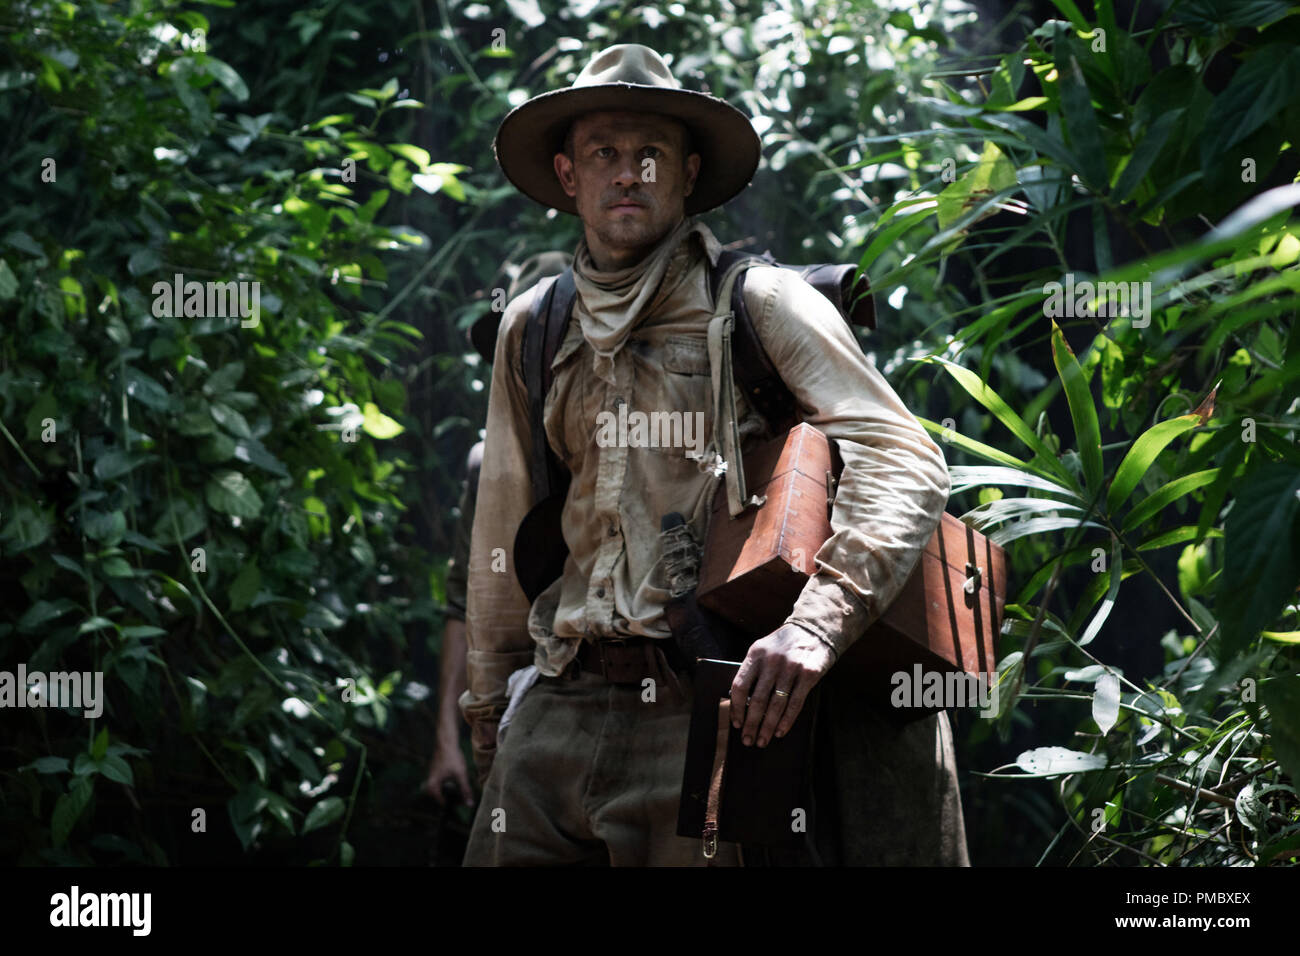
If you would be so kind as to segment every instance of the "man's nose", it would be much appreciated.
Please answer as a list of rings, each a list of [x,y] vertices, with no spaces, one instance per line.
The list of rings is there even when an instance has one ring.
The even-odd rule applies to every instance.
[[[640,183],[640,168],[634,156],[627,155],[620,158],[614,169],[613,183],[624,188]]]

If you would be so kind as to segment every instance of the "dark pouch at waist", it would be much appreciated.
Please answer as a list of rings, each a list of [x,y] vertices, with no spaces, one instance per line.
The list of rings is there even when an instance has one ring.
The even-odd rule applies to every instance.
[[[813,689],[793,726],[784,738],[773,738],[765,748],[743,746],[740,729],[730,728],[723,753],[719,727],[719,703],[729,696],[731,685],[740,666],[739,661],[699,660],[693,682],[695,697],[688,739],[677,830],[679,836],[703,839],[707,817],[713,816],[718,840],[749,845],[777,847],[794,845],[809,838],[812,809],[812,739],[819,699],[818,687]],[[715,814],[709,814],[710,787],[721,784]]]

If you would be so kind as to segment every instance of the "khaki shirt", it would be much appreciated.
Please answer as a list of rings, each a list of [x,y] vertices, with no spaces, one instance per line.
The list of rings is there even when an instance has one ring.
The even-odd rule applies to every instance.
[[[663,612],[669,595],[658,569],[660,518],[673,510],[685,515],[702,542],[712,499],[721,480],[678,447],[629,447],[598,440],[600,412],[663,412],[702,413],[706,442],[711,442],[714,417],[706,331],[713,313],[707,270],[721,250],[708,228],[687,235],[674,255],[690,256],[688,279],[637,327],[614,359],[613,383],[593,374],[593,352],[582,335],[580,296],[553,364],[554,382],[545,404],[545,427],[552,446],[573,474],[561,522],[570,553],[561,577],[529,606],[510,565],[516,529],[532,504],[528,402],[520,363],[522,335],[536,285],[509,303],[501,324],[490,391],[486,438],[471,545],[467,630],[468,689],[459,703],[474,727],[476,756],[492,754],[495,723],[505,708],[507,679],[513,671],[534,662],[543,674],[557,676],[577,653],[578,640],[637,635],[671,637]],[[942,453],[867,358],[837,309],[802,278],[776,267],[758,264],[746,272],[744,291],[751,320],[768,356],[800,406],[802,417],[836,442],[844,464],[831,520],[832,535],[814,557],[816,567],[788,619],[840,653],[857,639],[897,594],[939,522],[950,487]],[[766,425],[735,390],[742,437],[765,433]]]

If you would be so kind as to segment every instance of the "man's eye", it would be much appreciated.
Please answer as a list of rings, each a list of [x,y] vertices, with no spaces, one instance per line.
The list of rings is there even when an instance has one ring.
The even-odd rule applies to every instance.
[[[642,151],[647,157],[654,157],[660,155],[660,151],[657,147],[649,146]]]
[[[613,147],[601,147],[596,150],[596,155],[602,158],[607,158],[613,154]]]

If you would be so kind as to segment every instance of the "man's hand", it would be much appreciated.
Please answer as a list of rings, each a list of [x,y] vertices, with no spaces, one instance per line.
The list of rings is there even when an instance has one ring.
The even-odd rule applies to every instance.
[[[752,644],[731,686],[731,708],[734,728],[743,728],[742,736],[744,745],[766,746],[773,736],[783,737],[790,729],[801,711],[808,694],[835,661],[832,650],[811,634],[796,626],[787,623],[775,632]]]
[[[445,781],[450,780],[457,785],[462,801],[471,808],[474,804],[473,794],[470,784],[467,765],[464,756],[459,747],[454,742],[449,746],[440,742],[435,751],[423,788],[424,792],[430,795],[440,804],[444,804],[443,787]]]

